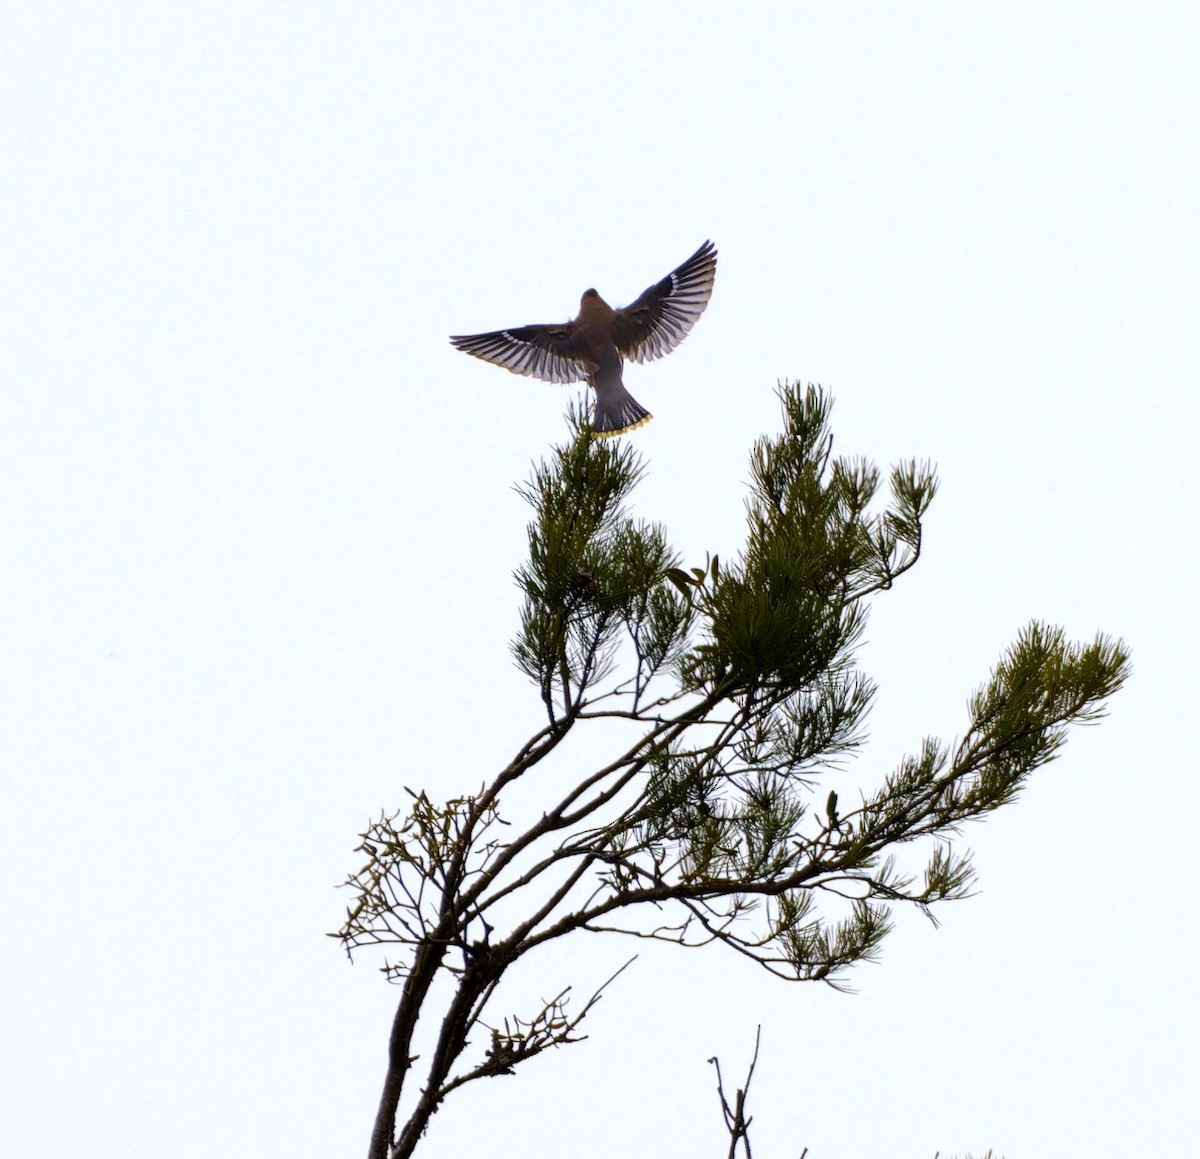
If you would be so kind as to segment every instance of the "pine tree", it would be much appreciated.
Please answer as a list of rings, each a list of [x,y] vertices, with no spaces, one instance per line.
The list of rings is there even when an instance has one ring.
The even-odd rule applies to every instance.
[[[858,749],[875,688],[854,662],[871,598],[890,589],[920,558],[923,518],[936,492],[931,468],[911,461],[891,469],[889,501],[876,511],[881,472],[867,461],[833,456],[827,393],[786,384],[780,391],[785,429],[752,449],[747,540],[737,559],[684,568],[659,525],[632,518],[626,505],[644,467],[629,442],[593,439],[580,412],[571,413],[572,436],[535,469],[521,493],[532,508],[528,559],[516,573],[524,601],[512,655],[540,695],[547,723],[480,789],[440,804],[415,790],[408,810],[380,817],[361,836],[366,862],[348,881],[356,896],[339,936],[350,953],[373,944],[399,948],[383,969],[402,989],[389,1040],[387,1072],[369,1152],[371,1159],[407,1159],[447,1095],[472,1080],[506,1073],[552,1046],[573,1042],[599,992],[575,1009],[567,991],[524,1015],[494,1015],[503,980],[532,950],[580,930],[694,946],[725,945],[780,977],[842,985],[850,966],[877,958],[898,902],[923,908],[968,895],[973,877],[969,854],[953,840],[962,825],[1014,800],[1031,772],[1055,757],[1071,724],[1096,720],[1129,673],[1125,647],[1103,636],[1079,645],[1044,623],[1027,625],[971,699],[965,731],[953,744],[931,739],[853,801],[818,790],[820,774]],[[537,782],[539,767],[579,729],[594,730],[611,749],[596,766]],[[417,1016],[439,1027],[417,1090],[409,1089]],[[532,821],[513,825],[501,810],[518,781],[541,802]],[[914,842],[924,869],[902,873],[896,853]]]

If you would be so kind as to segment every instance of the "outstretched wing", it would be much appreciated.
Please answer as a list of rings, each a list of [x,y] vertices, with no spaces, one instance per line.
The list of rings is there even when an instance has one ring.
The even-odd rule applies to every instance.
[[[690,330],[708,303],[713,288],[718,250],[707,240],[689,259],[668,276],[649,288],[633,303],[617,311],[613,331],[613,339],[622,355],[639,363],[659,358],[674,349]]]
[[[580,359],[571,342],[572,326],[532,325],[476,335],[451,337],[450,341],[457,349],[522,375],[532,376],[552,383],[568,383],[587,380],[595,368],[589,361]]]

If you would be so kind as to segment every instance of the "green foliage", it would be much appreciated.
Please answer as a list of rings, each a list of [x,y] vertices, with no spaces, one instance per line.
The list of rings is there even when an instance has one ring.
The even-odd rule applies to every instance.
[[[581,929],[697,947],[719,942],[781,977],[840,985],[852,965],[877,958],[897,902],[929,907],[970,893],[971,855],[954,844],[960,826],[1013,800],[1032,771],[1055,757],[1071,724],[1095,721],[1129,674],[1125,647],[1102,636],[1083,646],[1043,623],[1026,626],[973,698],[962,739],[948,743],[931,738],[852,802],[816,790],[822,773],[854,756],[875,689],[855,664],[871,598],[887,591],[920,558],[923,519],[938,486],[930,466],[909,462],[890,471],[887,501],[880,503],[880,471],[861,459],[833,457],[828,394],[787,384],[780,389],[784,430],[753,447],[745,545],[733,556],[685,569],[659,525],[633,519],[625,508],[643,467],[628,443],[594,439],[576,412],[570,439],[537,467],[521,493],[532,508],[528,560],[515,572],[523,603],[513,658],[538,689],[548,721],[478,793],[437,806],[419,793],[408,817],[383,817],[364,836],[365,866],[348,881],[358,896],[339,935],[349,951],[372,943],[402,947],[401,959],[384,967],[403,987],[374,1157],[408,1155],[445,1093],[474,1078],[502,1073],[548,1046],[576,1040],[563,993],[539,1011],[484,1022],[506,971],[537,947]],[[509,826],[499,811],[507,787],[527,778],[578,726],[604,719],[612,751],[591,770],[537,782],[541,803],[531,824]],[[394,1147],[390,1130],[411,1056],[411,1037],[434,977],[457,977],[421,1096]],[[490,1026],[492,1050],[464,1065],[472,1026]],[[917,869],[899,869],[898,855],[920,842]]]
[[[612,649],[623,631],[632,640],[637,652],[635,682],[641,686],[677,657],[693,617],[689,603],[663,583],[664,574],[678,562],[659,525],[633,521],[622,504],[642,474],[642,466],[630,445],[592,439],[579,414],[572,417],[574,438],[537,467],[529,484],[520,492],[537,513],[529,529],[529,560],[515,575],[525,598],[520,630],[512,648],[519,667],[537,683],[553,724],[559,711],[570,717],[584,691],[608,675]]]

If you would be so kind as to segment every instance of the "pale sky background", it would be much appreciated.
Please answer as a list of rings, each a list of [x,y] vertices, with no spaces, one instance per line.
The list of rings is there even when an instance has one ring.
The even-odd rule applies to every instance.
[[[922,563],[876,605],[861,663],[881,686],[864,755],[833,781],[844,795],[875,782],[928,733],[951,738],[965,723],[965,700],[1030,617],[1128,640],[1136,673],[1100,727],[1077,732],[1016,805],[966,832],[980,871],[980,895],[941,910],[941,929],[904,910],[880,964],[855,971],[855,996],[775,981],[729,954],[644,953],[590,1017],[591,1039],[451,1099],[419,1155],[722,1155],[710,1055],[740,1076],[760,1021],[764,1044],[751,1105],[761,1159],[926,1159],[994,1148],[1009,1158],[1192,1154],[1200,1128],[1195,878],[1197,517],[1200,20],[1192,4],[62,3],[4,3],[0,39],[2,819],[0,1155],[353,1157],[365,1153],[395,998],[368,956],[351,967],[334,941],[358,832],[410,784],[443,798],[476,787],[540,724],[538,696],[508,660],[527,510],[511,488],[563,433],[568,389],[513,376],[453,351],[446,335],[571,317],[585,287],[625,304],[712,237],[721,259],[711,306],[676,354],[625,376],[656,420],[633,436],[650,469],[635,502],[692,561],[739,548],[749,444],[778,425],[777,379],[817,380],[834,392],[837,448],[877,459],[932,458],[942,478]],[[600,982],[631,948],[598,940],[531,964],[530,994]]]

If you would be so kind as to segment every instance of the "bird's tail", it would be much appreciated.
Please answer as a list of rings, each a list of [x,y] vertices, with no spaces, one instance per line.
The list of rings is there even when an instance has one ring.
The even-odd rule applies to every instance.
[[[620,382],[597,393],[592,418],[592,432],[594,437],[606,438],[630,431],[647,423],[653,416],[626,391]]]

